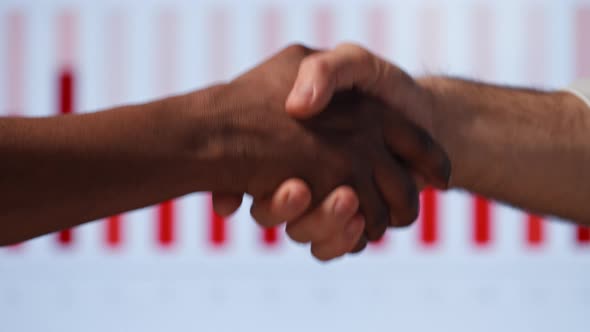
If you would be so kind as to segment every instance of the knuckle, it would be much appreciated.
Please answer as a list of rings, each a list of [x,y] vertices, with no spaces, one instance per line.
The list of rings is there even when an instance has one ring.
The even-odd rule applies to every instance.
[[[274,220],[266,219],[255,219],[256,223],[260,225],[261,227],[266,228],[271,228],[277,226],[278,223],[273,221]]]
[[[293,225],[298,227],[298,234],[305,234],[305,238],[311,241],[324,241],[331,238],[333,234],[339,231],[344,227],[343,220],[340,216],[336,216],[332,207],[332,204],[326,204],[327,200],[317,212],[312,217],[308,217],[297,225]]]
[[[367,66],[371,66],[375,65],[376,56],[368,50],[360,45],[355,43],[341,43],[341,49],[349,53],[353,59],[362,65]]]
[[[300,43],[293,43],[284,48],[283,52],[288,54],[303,55],[303,56],[307,55],[311,53],[311,49],[304,45]]]
[[[216,214],[220,216],[225,216],[231,213],[227,213],[231,210],[220,202],[219,203],[214,201],[213,202],[213,209]]]
[[[377,64],[376,59],[377,59],[372,53],[365,49],[360,47],[355,49],[355,53],[360,63],[367,65],[373,66]]]
[[[330,65],[328,61],[322,57],[318,56],[310,56],[303,60],[302,66],[306,66],[316,75],[323,77],[328,77],[331,73],[330,69]]]
[[[271,217],[273,216],[268,215],[262,208],[257,206],[258,205],[252,205],[250,212],[250,213],[252,217],[260,226],[265,227],[271,227],[275,226],[276,222],[273,220],[276,219]]]
[[[259,216],[252,214],[253,219],[261,226],[265,228],[268,228],[276,226],[277,223],[272,219],[267,217]]]
[[[326,256],[322,254],[318,254],[312,253],[313,256],[318,260],[322,262],[327,262],[331,260],[332,258],[328,256]]]
[[[286,233],[294,242],[302,244],[310,242],[308,238],[304,236],[304,232],[300,232],[300,228],[298,225],[294,225],[288,224],[286,228]]]
[[[348,41],[349,42],[343,42],[338,44],[336,48],[338,50],[345,50],[351,52],[368,52],[364,47],[357,43]]]
[[[318,225],[318,227],[313,229],[312,231],[308,232],[308,238],[312,241],[323,241],[330,238],[334,232],[338,231],[340,227],[339,226],[338,222],[333,219],[326,219],[322,221],[321,226]]]
[[[383,68],[382,69],[381,61],[378,60],[380,59],[367,49],[360,45],[355,43],[341,43],[341,49],[349,53],[351,57],[356,63],[364,68],[370,68],[373,73],[380,74]],[[377,77],[374,78],[376,81]]]
[[[323,262],[326,262],[331,260],[341,254],[332,253],[327,251],[326,249],[319,246],[316,246],[312,244],[311,249],[311,254],[317,259]]]

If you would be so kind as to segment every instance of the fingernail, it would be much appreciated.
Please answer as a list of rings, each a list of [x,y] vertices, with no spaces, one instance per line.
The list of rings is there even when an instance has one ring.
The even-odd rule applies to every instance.
[[[295,101],[301,105],[308,105],[312,102],[314,95],[314,90],[313,85],[309,82],[305,82],[297,85],[294,89],[290,97],[291,101]]]
[[[296,203],[296,198],[292,191],[288,189],[284,196],[283,200],[283,204],[285,208],[289,209],[293,209]]]
[[[345,205],[341,199],[337,198],[335,198],[335,202],[333,204],[333,214],[337,217],[343,216],[347,214],[348,211],[347,210]]]

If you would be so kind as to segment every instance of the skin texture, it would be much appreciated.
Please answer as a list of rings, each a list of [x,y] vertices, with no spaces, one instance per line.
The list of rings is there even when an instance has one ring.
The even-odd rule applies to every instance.
[[[300,63],[312,51],[300,46],[292,46],[230,83],[142,105],[127,106],[97,113],[43,118],[0,118],[0,185],[3,189],[0,193],[0,244],[10,244],[124,211],[149,205],[196,191],[212,191],[226,193],[250,193],[258,203],[270,197],[280,183],[290,178],[300,178],[309,184],[308,202],[315,208],[325,196],[330,205],[321,207],[345,215],[353,224],[331,243],[340,251],[349,251],[361,241],[363,230],[367,240],[379,239],[388,224],[390,211],[396,211],[396,220],[403,222],[415,218],[417,211],[417,190],[410,173],[390,150],[383,134],[391,122],[399,126],[399,139],[422,149],[418,157],[433,161],[425,176],[435,176],[440,183],[448,164],[448,158],[426,133],[376,99],[352,90],[336,93],[320,116],[298,121],[285,112],[284,102],[295,79]],[[340,204],[348,205],[351,196],[358,196],[360,216],[355,209],[341,209]],[[318,246],[312,250],[319,256],[329,257],[334,249]],[[327,196],[336,188],[355,188],[340,196]],[[286,203],[293,199],[288,192],[281,197]]]
[[[397,226],[408,225],[416,219],[418,207],[418,196],[415,184],[406,166],[414,166],[425,177],[445,188],[449,174],[449,161],[442,149],[421,129],[414,125],[400,114],[381,104],[366,104],[373,99],[364,97],[360,99],[359,91],[349,89],[343,94],[336,94],[327,106],[326,111],[315,117],[299,121],[306,127],[320,133],[330,133],[329,143],[342,147],[342,152],[349,153],[356,150],[356,158],[349,158],[344,164],[370,161],[371,169],[362,171],[364,178],[341,182],[343,193],[330,197],[315,214],[335,213],[343,219],[352,219],[353,223],[360,224],[365,221],[365,232],[355,249],[363,249],[365,242],[379,239],[388,225]],[[282,117],[286,115],[284,105],[301,63],[308,56],[315,52],[301,46],[292,46],[251,71],[235,79],[232,83],[250,90],[253,84],[273,87],[272,93],[265,95],[264,90],[251,96],[257,101],[263,101],[269,112],[279,110]],[[311,228],[313,232],[301,232],[303,228],[311,226],[303,222],[300,228],[293,223],[287,226],[287,231],[296,242],[312,242],[312,253],[315,243],[323,242],[329,237],[335,237],[339,247],[352,247],[342,245],[343,234],[330,233],[334,228],[333,224],[321,224]],[[270,192],[255,196],[252,213],[261,226],[270,227],[284,221],[280,218],[272,218],[268,212]],[[304,202],[320,203],[316,198],[325,197],[328,192],[296,198]],[[351,204],[352,193],[351,188],[362,191],[358,203]],[[283,194],[288,198],[278,198],[278,202],[288,200],[291,195]],[[326,177],[327,172],[317,171],[321,178]],[[359,206],[364,218],[356,215]],[[219,200],[219,195],[214,195],[214,202]],[[362,227],[349,226],[359,231]],[[233,200],[240,202],[239,195]],[[299,158],[288,163],[297,163]],[[329,170],[339,169],[335,166]],[[310,165],[316,169],[318,165]]]
[[[590,111],[584,102],[572,94],[565,92],[545,92],[523,89],[507,88],[448,78],[424,78],[419,81],[435,96],[434,103],[433,122],[437,124],[436,135],[449,152],[456,169],[451,182],[451,186],[461,188],[541,214],[551,214],[590,226],[590,206],[586,203],[590,193],[590,175],[587,170],[590,163]]]
[[[365,207],[371,204],[375,204],[381,199],[374,195],[366,195],[359,200],[350,186],[341,186],[313,212],[308,209],[312,197],[304,180],[292,179],[283,184],[274,195],[255,199],[252,208],[252,214],[259,224],[266,227],[273,226],[288,220],[287,232],[292,239],[301,243],[311,243],[312,254],[323,261],[341,255],[343,251],[342,239],[350,229],[361,231],[356,225],[363,222],[357,214],[358,206],[367,222],[364,235],[352,251],[356,252],[364,248],[366,241],[378,239],[374,234],[382,234],[384,225],[375,222],[375,215],[367,215],[364,211],[376,211]],[[421,185],[426,181],[440,188],[446,188],[450,172],[450,163],[442,149],[420,128],[407,119],[401,112],[389,107],[385,113],[387,117],[381,117],[383,127],[368,130],[379,135],[395,158],[389,161],[383,161],[375,171],[375,177],[385,201],[389,207],[389,226],[407,226],[416,220],[418,199],[414,188],[408,191],[407,180],[395,180],[403,173],[412,172],[415,181]],[[281,78],[273,85],[286,84],[284,94],[273,94],[282,109],[289,107],[288,103],[283,107],[297,75],[301,76],[301,69],[320,53],[311,51],[300,46],[288,48],[294,55],[296,66],[281,63],[277,68],[292,68],[291,78]],[[218,192],[213,195],[214,207],[221,216],[231,214],[241,204],[241,194],[222,193]],[[340,116],[326,121],[332,125],[341,122],[364,123],[341,110]],[[270,70],[267,75],[257,73],[257,77],[268,77],[276,80],[276,70]],[[338,139],[342,142],[352,137],[348,132]],[[373,118],[380,113],[366,112],[367,117]],[[329,242],[334,242],[338,250],[330,250]],[[340,91],[351,91],[353,85]],[[339,109],[344,110],[348,100]],[[413,82],[408,75],[409,83]],[[316,247],[325,248],[319,251]],[[407,197],[415,197],[413,201]],[[320,66],[319,70],[327,69]],[[343,231],[333,232],[338,229]]]
[[[380,99],[395,113],[419,127],[429,132],[433,132],[433,125],[431,121],[432,95],[410,76],[398,68],[375,56],[363,48],[350,44],[343,44],[331,51],[315,52],[304,58],[298,70],[297,77],[285,102],[285,108],[290,115],[296,118],[305,119],[318,114],[323,110],[336,91],[357,90]],[[337,238],[356,221],[353,214],[336,214],[326,208],[330,203],[327,199],[316,211],[309,212],[309,190],[303,181],[291,179],[283,183],[272,198],[259,204],[258,212],[253,217],[261,215],[266,219],[277,222],[287,220],[287,232],[291,238],[299,242],[312,242],[312,252],[315,243],[312,239],[323,238],[322,247],[329,247],[330,236]],[[432,158],[437,154],[424,153],[422,148],[400,139],[399,133],[409,126],[404,122],[400,127],[397,122],[390,122],[384,136],[391,150],[396,154],[402,156],[404,163],[412,172],[418,188],[430,185],[443,189],[448,185],[439,181],[436,176],[427,176],[430,165],[438,164],[446,180],[451,174],[451,163]],[[223,215],[228,215],[238,208],[240,203],[239,196],[216,194],[214,200],[216,211]],[[342,197],[343,209],[350,211],[355,210],[359,203],[357,196],[352,193],[350,187],[342,187],[333,191],[330,197]],[[325,260],[339,257],[347,252],[334,249],[329,256],[316,257]],[[281,198],[286,191],[296,198],[288,206]],[[391,226],[408,226],[412,221],[396,221],[394,214]],[[436,144],[430,142],[426,144],[437,150]],[[323,230],[328,228],[332,233]]]
[[[353,87],[380,99],[389,106],[399,111],[429,133],[449,154],[453,168],[450,186],[467,190],[539,213],[556,215],[584,225],[590,225],[590,206],[585,203],[590,194],[590,176],[587,169],[590,164],[590,111],[585,103],[575,96],[566,92],[545,92],[496,86],[443,77],[425,77],[413,80],[399,68],[357,45],[343,44],[334,49],[310,56],[302,64],[296,81],[286,103],[286,109],[294,117],[307,118],[320,112],[335,92]],[[293,210],[304,210],[304,204],[295,208],[274,207],[275,218],[289,216],[288,223],[320,224],[336,219],[334,215],[315,213],[294,217]],[[295,192],[303,198],[308,194],[305,186],[290,179],[281,186],[279,190]],[[346,253],[335,249],[331,251],[333,259]],[[351,195],[348,202],[353,207],[358,201],[356,195]],[[341,223],[340,232],[354,221],[350,219]],[[345,194],[342,188],[337,188],[331,195]]]

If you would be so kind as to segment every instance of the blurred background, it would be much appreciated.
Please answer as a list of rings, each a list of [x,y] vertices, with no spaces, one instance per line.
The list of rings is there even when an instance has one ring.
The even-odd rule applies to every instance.
[[[193,194],[168,203],[120,215],[0,250],[0,331],[358,331],[373,329],[423,331],[588,331],[590,303],[590,231],[548,217],[536,216],[457,191],[443,193],[428,191],[423,193],[421,219],[409,229],[390,231],[382,241],[359,254],[324,265],[312,258],[307,247],[292,244],[281,229],[263,231],[248,217],[249,199],[238,213],[225,221],[212,214],[208,194]],[[93,111],[117,104],[139,102],[200,88],[218,81],[230,79],[290,43],[301,42],[314,47],[331,47],[342,41],[357,41],[415,74],[425,73],[463,76],[500,83],[552,89],[564,87],[578,77],[590,77],[590,1],[561,0],[417,1],[222,0],[210,1],[67,1],[1,0],[0,5],[0,114],[36,116]]]

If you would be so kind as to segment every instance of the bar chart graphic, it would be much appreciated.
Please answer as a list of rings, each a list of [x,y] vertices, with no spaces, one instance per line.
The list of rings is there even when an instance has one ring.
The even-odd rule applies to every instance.
[[[587,331],[590,302],[590,230],[551,216],[540,216],[458,190],[443,192],[428,188],[422,192],[420,218],[409,228],[390,230],[382,240],[361,253],[326,265],[312,259],[308,248],[290,242],[282,227],[262,230],[249,216],[250,197],[235,214],[224,219],[213,212],[210,193],[195,193],[143,209],[109,217],[0,250],[0,320],[7,330],[39,331],[172,330],[230,331],[243,330],[273,331],[387,329],[478,331],[518,330],[529,331]],[[506,84],[558,90],[578,78],[590,76],[590,1],[311,1],[155,1],[101,2],[49,1],[37,8],[34,1],[7,0],[0,3],[0,116],[50,116],[97,111],[114,105],[144,102],[231,79],[287,45],[297,42],[325,49],[347,41],[358,42],[413,73],[454,75]]]

